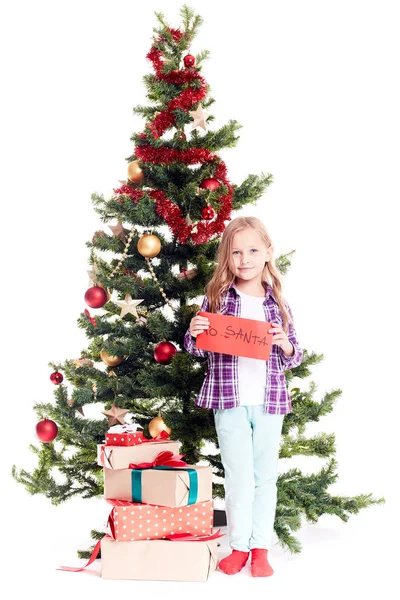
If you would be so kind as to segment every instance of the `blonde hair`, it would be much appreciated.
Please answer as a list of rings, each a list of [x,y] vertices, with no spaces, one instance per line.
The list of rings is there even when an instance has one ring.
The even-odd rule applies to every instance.
[[[272,241],[263,223],[257,217],[237,217],[230,222],[224,231],[217,253],[217,266],[212,278],[206,288],[206,293],[208,297],[211,312],[218,312],[221,307],[221,297],[228,289],[234,281],[235,277],[233,271],[232,249],[234,234],[247,228],[251,228],[258,232],[267,249],[272,246]],[[287,333],[290,318],[282,293],[281,275],[277,269],[272,255],[271,259],[266,263],[261,276],[261,281],[267,283],[271,286],[279,307],[283,320],[283,330]]]

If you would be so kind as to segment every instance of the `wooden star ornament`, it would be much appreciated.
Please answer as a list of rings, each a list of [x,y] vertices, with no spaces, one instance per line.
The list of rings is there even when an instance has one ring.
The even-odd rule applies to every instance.
[[[94,362],[90,360],[82,358],[78,358],[73,360],[73,364],[78,368],[85,366],[93,367],[94,366]]]
[[[96,262],[93,263],[93,268],[91,271],[87,271],[88,274],[90,279],[89,285],[97,285],[97,277],[99,273],[99,270],[97,266]]]
[[[135,308],[144,300],[142,299],[132,299],[131,295],[129,294],[125,296],[125,301],[114,301],[122,309],[119,317],[123,318],[127,314],[132,314],[136,319],[140,318]]]
[[[123,425],[124,423],[124,419],[125,415],[130,411],[123,409],[122,409],[113,404],[111,409],[107,411],[101,411],[104,415],[108,417],[108,425],[111,426],[119,423]]]
[[[199,105],[196,110],[197,111],[189,111],[190,116],[193,118],[193,123],[191,129],[193,130],[199,127],[203,128],[206,132],[207,128],[206,125],[206,121],[210,113],[207,111],[203,110],[203,109],[200,104]]]
[[[79,413],[84,417],[85,416],[84,414],[83,407],[81,406],[77,406],[76,405],[75,410]],[[72,399],[67,399],[67,402],[68,406],[72,407],[74,404],[74,400]]]
[[[123,227],[122,223],[118,222],[117,225],[109,225],[109,227],[113,233],[113,235],[119,239],[125,244],[126,244],[126,236],[129,235],[130,231]]]

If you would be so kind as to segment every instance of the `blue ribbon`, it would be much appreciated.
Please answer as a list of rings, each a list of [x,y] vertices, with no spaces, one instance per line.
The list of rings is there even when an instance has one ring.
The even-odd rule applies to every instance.
[[[163,466],[156,466],[151,469],[174,471],[184,471],[188,472],[189,478],[189,496],[187,504],[188,505],[196,504],[198,496],[198,474],[196,470],[189,468],[179,469]],[[142,503],[142,471],[148,469],[131,469],[132,493],[132,501],[135,502]]]

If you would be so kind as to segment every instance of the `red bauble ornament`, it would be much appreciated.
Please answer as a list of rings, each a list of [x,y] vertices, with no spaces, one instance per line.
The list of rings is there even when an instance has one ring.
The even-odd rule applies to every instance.
[[[108,297],[107,292],[103,287],[99,286],[93,286],[86,291],[85,296],[85,302],[92,308],[101,308],[108,301]]]
[[[58,433],[58,429],[57,424],[53,421],[49,419],[45,419],[38,422],[36,426],[36,433],[39,440],[45,443],[52,442],[56,437]]]
[[[183,58],[183,60],[185,67],[189,68],[194,66],[195,62],[195,58],[193,55],[189,54]]]
[[[50,376],[50,380],[51,380],[53,384],[58,385],[63,381],[63,375],[58,371],[54,371]]]
[[[213,178],[207,178],[200,184],[200,188],[209,190],[213,191],[220,187],[220,183],[217,179]]]
[[[177,131],[174,135],[174,139],[177,140],[186,140],[186,136],[185,132],[181,131]]]
[[[205,206],[201,211],[201,215],[203,220],[211,220],[214,218],[215,214],[215,213],[212,207],[210,206]]]
[[[177,349],[172,343],[165,341],[158,343],[154,351],[154,357],[157,362],[161,364],[169,364],[172,360],[173,356],[177,353]]]

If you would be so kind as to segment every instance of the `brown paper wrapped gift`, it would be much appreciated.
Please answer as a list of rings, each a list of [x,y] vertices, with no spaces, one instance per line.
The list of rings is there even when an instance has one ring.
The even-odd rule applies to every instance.
[[[148,442],[133,446],[108,446],[100,444],[97,447],[97,460],[98,464],[109,469],[127,469],[130,463],[153,462],[158,454],[163,451],[171,451],[174,455],[179,453],[179,441],[167,440],[166,441]]]
[[[182,468],[176,468],[169,470],[145,469],[141,471],[141,497],[132,497],[132,469],[111,470],[104,468],[104,494],[105,498],[131,501],[162,506],[177,507],[186,506],[189,500],[190,486],[190,480],[189,473]],[[212,499],[212,470],[211,466],[188,465],[188,468],[193,469],[197,472],[198,492],[194,502],[204,502]]]
[[[210,575],[216,568],[218,560],[217,551],[217,540],[201,541],[177,541],[157,540],[125,542],[117,542],[105,536],[101,541],[101,578],[121,580],[125,579],[155,581],[206,581]]]

